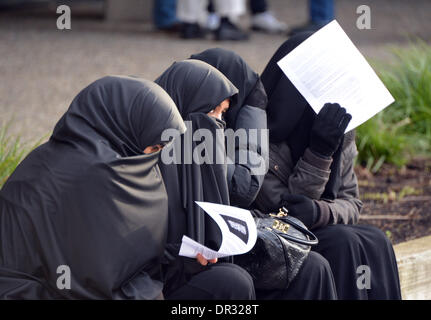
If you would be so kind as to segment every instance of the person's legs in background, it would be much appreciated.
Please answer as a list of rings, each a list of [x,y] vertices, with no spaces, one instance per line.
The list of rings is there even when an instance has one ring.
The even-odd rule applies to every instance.
[[[177,0],[154,0],[154,10],[153,14],[155,27],[162,30],[171,30],[175,31],[176,27],[177,27],[179,22],[176,15],[176,10]]]
[[[178,19],[182,22],[181,37],[185,39],[203,38],[205,36],[205,32],[201,26],[206,23],[207,15],[207,1],[199,0],[178,0],[177,7],[177,15]]]
[[[309,20],[306,24],[293,28],[289,33],[290,36],[293,36],[295,34],[306,31],[316,31],[331,21],[335,18],[335,11],[334,0],[309,0]]]
[[[268,5],[266,0],[249,0],[250,11],[252,15],[251,22],[253,30],[262,31],[271,33],[275,33],[284,32],[287,30],[287,26],[285,23],[278,21],[270,11],[268,11]]]
[[[236,23],[241,15],[245,13],[245,0],[213,0],[214,9],[217,14],[221,17],[220,24],[215,32],[216,40],[248,40],[248,35],[237,26]]]
[[[214,31],[216,40],[244,40],[248,39],[248,35],[236,26],[235,22],[245,11],[245,0],[214,0],[211,1],[214,12],[216,14],[220,17],[220,22],[218,26]],[[208,20],[208,1],[198,0],[178,0],[177,11],[178,18],[183,24],[181,35],[184,39],[203,38],[205,35],[207,30]]]
[[[311,24],[321,27],[325,25],[331,21],[335,18],[334,1],[332,0],[310,0],[309,2],[310,20]]]

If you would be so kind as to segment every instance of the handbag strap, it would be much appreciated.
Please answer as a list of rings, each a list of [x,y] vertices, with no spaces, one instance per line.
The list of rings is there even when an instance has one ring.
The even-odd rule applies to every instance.
[[[295,237],[286,233],[282,232],[277,232],[277,234],[281,236],[287,240],[297,243],[310,246],[314,246],[318,244],[318,239],[316,235],[309,230],[303,225],[299,224],[292,220],[288,219],[288,210],[284,207],[280,207],[280,212],[276,215],[270,214],[272,217],[277,218],[280,222],[280,220],[285,223],[293,226],[299,231],[306,235],[308,238],[307,240]]]
[[[279,232],[277,232],[277,234],[284,238],[293,242],[305,245],[313,246],[317,245],[319,241],[318,240],[317,236],[305,227],[302,226],[291,220],[280,219],[284,222],[293,226],[299,231],[306,235],[309,239],[308,240],[295,237],[285,233]]]

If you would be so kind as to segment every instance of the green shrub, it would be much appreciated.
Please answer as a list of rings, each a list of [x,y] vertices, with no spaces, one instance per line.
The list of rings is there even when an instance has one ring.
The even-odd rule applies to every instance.
[[[371,171],[371,172],[376,173],[380,168],[383,163],[390,163],[399,166],[403,166],[408,161],[411,152],[407,137],[403,134],[399,134],[399,127],[389,125],[384,118],[384,114],[380,113],[362,125],[357,130],[357,145],[359,153],[357,161]]]
[[[380,78],[396,100],[392,105],[362,125],[357,130],[357,141],[359,153],[358,161],[376,173],[384,162],[401,166],[408,162],[412,156],[420,154],[431,154],[431,46],[421,42],[406,49],[393,49],[394,60],[389,63],[374,66]]]
[[[11,174],[24,157],[42,141],[41,139],[36,143],[32,145],[28,145],[27,143],[22,143],[20,137],[13,137],[8,134],[9,124],[0,126],[0,189]]]

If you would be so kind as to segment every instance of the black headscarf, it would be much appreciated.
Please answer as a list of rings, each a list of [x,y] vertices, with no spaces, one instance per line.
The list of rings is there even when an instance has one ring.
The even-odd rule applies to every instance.
[[[142,154],[145,147],[159,143],[162,131],[171,127],[184,133],[185,127],[173,101],[159,86],[146,80],[124,77],[106,77],[94,82],[80,92],[56,126],[50,140],[30,153],[18,167],[0,192],[0,297],[24,299],[58,298],[101,299],[154,298],[161,292],[160,282],[154,281],[159,275],[161,258],[166,240],[168,212],[166,191],[157,165],[160,153]],[[63,265],[71,269],[71,289],[59,289],[57,268]]]
[[[181,236],[185,234],[199,242],[215,249],[219,247],[221,243],[220,231],[209,217],[196,205],[194,201],[205,201],[223,204],[229,204],[229,195],[226,172],[226,164],[196,164],[193,160],[193,164],[177,164],[161,165],[162,174],[167,187],[169,202],[169,243],[177,243],[181,241]],[[207,114],[224,100],[235,96],[238,91],[232,83],[219,71],[206,63],[196,60],[185,60],[174,64],[169,68],[155,81],[172,97],[185,121],[190,121],[192,128],[188,128],[187,134],[192,134],[199,129],[207,129],[215,139],[209,142],[206,137],[202,141],[195,141],[191,144],[194,151],[197,146],[210,148],[212,141],[213,153],[225,155],[225,147],[223,138],[216,140],[216,130],[224,128],[223,123]],[[234,108],[236,99],[232,100],[230,105]],[[184,135],[181,139],[181,145],[184,145],[185,138]],[[182,159],[188,155],[182,154]]]
[[[265,109],[267,101],[264,93],[259,95],[253,95],[258,87],[262,85],[259,76],[239,55],[232,51],[220,48],[211,48],[197,54],[192,55],[191,59],[201,60],[213,66],[229,79],[238,90],[236,105],[235,107],[231,107],[226,113],[225,119],[228,127],[234,127],[237,115],[240,109],[244,104],[248,104],[254,107]]]
[[[267,109],[269,136],[270,142],[278,143],[285,140],[289,145],[294,163],[295,163],[303,156],[305,149],[309,146],[310,134],[312,126],[316,117],[316,114],[308,103],[276,63],[289,53],[310,36],[314,33],[310,32],[305,32],[294,36],[281,45],[275,53],[262,73],[261,78],[268,97],[268,104]],[[329,199],[336,199],[341,182],[340,169],[340,161],[343,143],[341,143],[337,151],[334,153],[330,176],[325,188],[322,198]]]

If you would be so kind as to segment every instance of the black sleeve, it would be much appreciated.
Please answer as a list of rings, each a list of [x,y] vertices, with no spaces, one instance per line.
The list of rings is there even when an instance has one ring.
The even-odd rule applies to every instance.
[[[246,105],[241,108],[237,118],[235,129],[245,129],[247,133],[247,139],[246,143],[236,141],[236,143],[234,155],[229,155],[235,157],[233,164],[228,165],[228,179],[231,204],[239,207],[248,208],[255,198],[263,182],[268,166],[268,139],[266,117],[266,113],[264,110]],[[257,134],[252,134],[250,129],[254,129]]]

